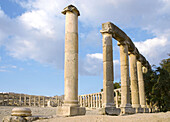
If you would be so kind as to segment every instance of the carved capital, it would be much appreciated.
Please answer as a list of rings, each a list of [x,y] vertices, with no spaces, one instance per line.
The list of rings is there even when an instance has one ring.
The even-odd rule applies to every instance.
[[[71,5],[70,5],[66,7],[65,7],[61,13],[65,15],[67,11],[73,12],[76,11],[78,16],[80,16],[80,14],[78,10],[75,6]]]
[[[117,45],[119,46],[122,45],[128,45],[127,41],[118,41]]]
[[[139,55],[139,52],[136,47],[133,51],[129,51],[128,54],[130,54],[128,55],[133,54],[137,56]]]

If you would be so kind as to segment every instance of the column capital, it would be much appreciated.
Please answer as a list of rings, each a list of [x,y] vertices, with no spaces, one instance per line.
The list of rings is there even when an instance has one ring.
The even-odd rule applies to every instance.
[[[117,45],[119,46],[122,45],[127,45],[128,47],[128,45],[127,41],[118,41]]]
[[[134,55],[138,56],[139,54],[139,52],[137,48],[136,47],[133,51],[129,51],[128,54],[129,55],[133,54]]]
[[[72,5],[67,5],[69,6],[65,7],[61,13],[65,15],[67,11],[75,13],[73,12],[76,12],[77,15],[80,16],[80,12],[79,11],[76,7]]]

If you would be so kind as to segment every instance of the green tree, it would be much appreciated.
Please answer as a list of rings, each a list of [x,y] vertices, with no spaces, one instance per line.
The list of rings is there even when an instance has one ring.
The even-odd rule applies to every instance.
[[[120,86],[121,82],[116,82],[112,85],[114,85],[114,89],[116,89],[121,88],[121,84]]]
[[[145,91],[147,99],[147,103],[149,104],[150,103],[156,104],[159,107],[160,111],[165,111],[170,110],[170,78],[170,58],[169,58],[161,61],[160,66],[161,67],[157,67],[153,66],[153,69],[155,69],[155,70],[151,70],[144,74],[145,86]]]

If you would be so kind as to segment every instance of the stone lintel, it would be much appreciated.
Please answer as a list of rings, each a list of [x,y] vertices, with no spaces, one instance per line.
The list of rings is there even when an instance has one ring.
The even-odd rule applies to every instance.
[[[80,16],[80,13],[76,7],[72,5],[67,5],[69,6],[65,7],[61,13],[65,15],[67,11],[74,12],[72,11],[76,11],[78,16]]]
[[[115,25],[114,24],[110,22],[105,22],[107,23],[103,23],[102,26],[102,32],[106,32],[105,31],[107,32],[108,31],[112,33],[112,37],[118,41],[125,41],[126,40],[128,36],[120,29]]]
[[[58,116],[74,116],[81,115],[85,115],[86,111],[85,107],[75,107],[63,105],[64,106],[58,106],[57,108],[57,112],[56,112]]]
[[[103,107],[105,108],[101,108],[99,112],[99,114],[106,115],[116,115],[116,116],[120,115],[121,109],[120,108],[112,107]]]

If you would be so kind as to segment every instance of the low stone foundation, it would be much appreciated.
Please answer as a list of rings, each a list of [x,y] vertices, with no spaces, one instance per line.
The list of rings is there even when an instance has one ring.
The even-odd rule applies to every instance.
[[[119,109],[121,108],[111,107],[104,107],[106,108],[101,108],[99,112],[99,114],[106,115],[116,115],[116,116],[120,115],[121,110]]]
[[[129,107],[121,107],[121,111],[120,115],[131,114],[135,114],[135,108]]]
[[[57,113],[56,111],[58,117],[59,116],[72,116],[81,115],[85,115],[86,111],[85,107],[78,107],[64,106],[58,106],[57,109]]]

